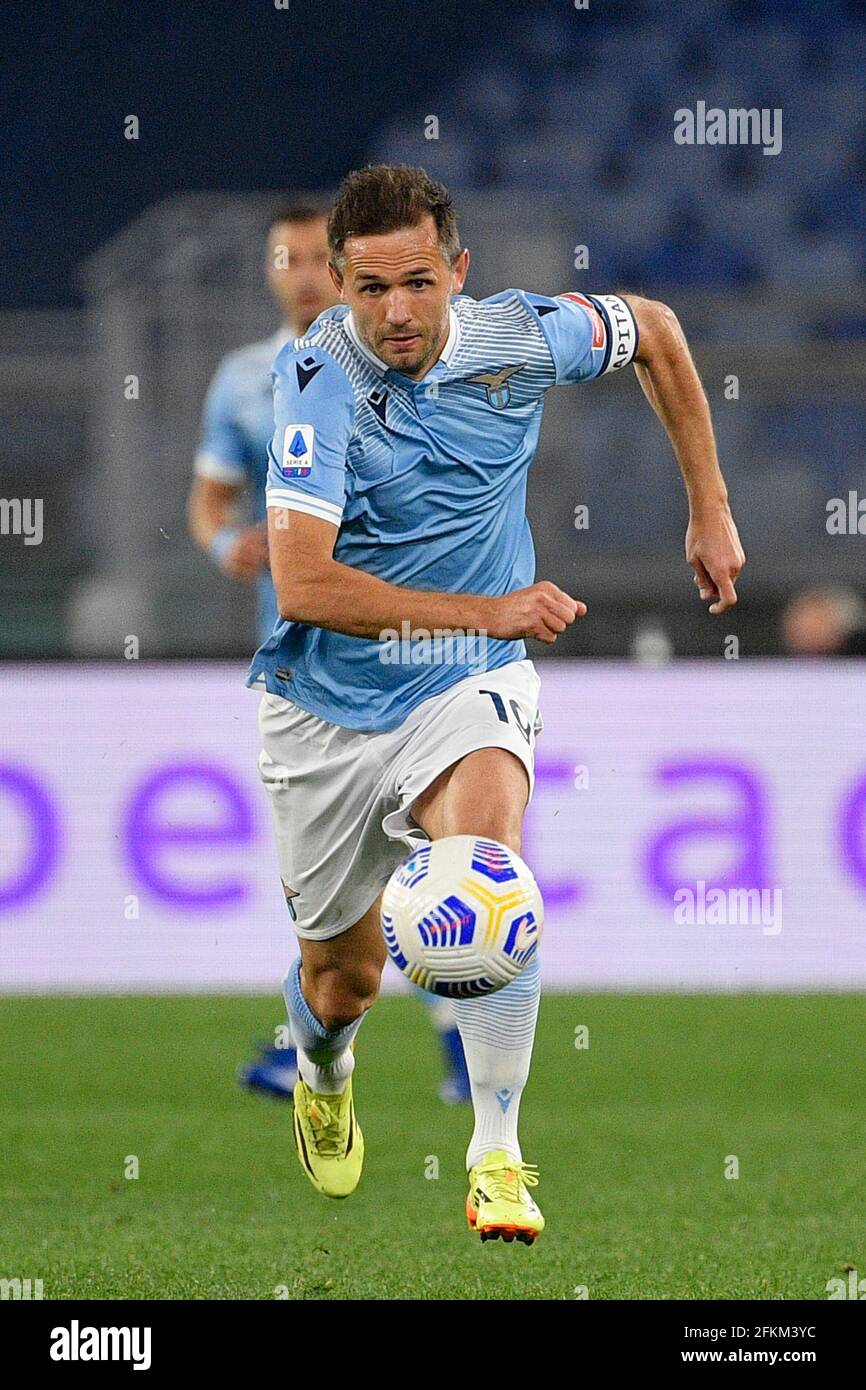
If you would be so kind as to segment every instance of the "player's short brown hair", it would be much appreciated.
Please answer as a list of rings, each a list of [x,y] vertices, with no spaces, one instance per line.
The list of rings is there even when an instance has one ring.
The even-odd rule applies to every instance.
[[[443,185],[430,177],[422,167],[379,164],[350,172],[341,185],[328,220],[328,240],[331,261],[338,270],[342,269],[344,244],[348,237],[392,232],[407,227],[414,227],[428,214],[432,216],[438,231],[441,251],[445,260],[452,264],[460,252],[456,215],[451,195]]]

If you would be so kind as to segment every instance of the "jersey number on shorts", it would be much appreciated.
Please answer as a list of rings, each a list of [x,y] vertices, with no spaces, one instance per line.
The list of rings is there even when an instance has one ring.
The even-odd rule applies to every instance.
[[[524,722],[520,707],[516,699],[510,698],[508,702],[518,728],[526,740],[530,745],[532,728],[529,722]],[[479,694],[491,696],[498,718],[502,722],[509,722],[509,717],[503,698],[497,691],[485,690],[479,690]]]

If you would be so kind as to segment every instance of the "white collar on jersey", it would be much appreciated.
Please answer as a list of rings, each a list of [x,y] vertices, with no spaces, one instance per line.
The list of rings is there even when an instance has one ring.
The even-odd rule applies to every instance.
[[[386,371],[390,370],[389,365],[368,349],[361,339],[356,327],[350,310],[343,321],[347,333],[353,343],[358,350],[371,364],[380,376],[384,375]],[[452,304],[449,308],[449,334],[445,345],[440,356],[439,361],[449,366],[459,340],[459,323],[457,315]]]

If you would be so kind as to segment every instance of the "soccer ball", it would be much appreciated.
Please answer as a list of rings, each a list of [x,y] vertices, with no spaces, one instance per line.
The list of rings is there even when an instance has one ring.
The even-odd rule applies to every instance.
[[[498,841],[463,835],[443,838],[419,847],[395,869],[384,891],[381,915],[383,933],[390,957],[409,980],[435,994],[456,999],[480,996],[499,990],[516,979],[536,951],[543,927],[543,904],[535,878],[520,856]]]

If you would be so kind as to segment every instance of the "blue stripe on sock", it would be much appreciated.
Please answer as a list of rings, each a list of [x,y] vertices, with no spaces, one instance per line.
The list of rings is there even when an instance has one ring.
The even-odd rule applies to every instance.
[[[463,1042],[476,1042],[502,1048],[518,1048],[531,1044],[534,1037],[541,991],[539,956],[537,952],[516,979],[499,991],[476,999],[451,1001]]]
[[[344,1027],[336,1030],[328,1030],[312,1012],[302,992],[300,982],[301,959],[299,955],[290,968],[283,984],[284,997],[291,1022],[295,1042],[312,1058],[330,1054],[338,1055],[354,1037],[366,1013]]]
[[[284,995],[288,1011],[316,1040],[327,1041],[332,1036],[311,1011],[302,992],[300,982],[301,959],[299,955],[290,968],[283,985]]]

